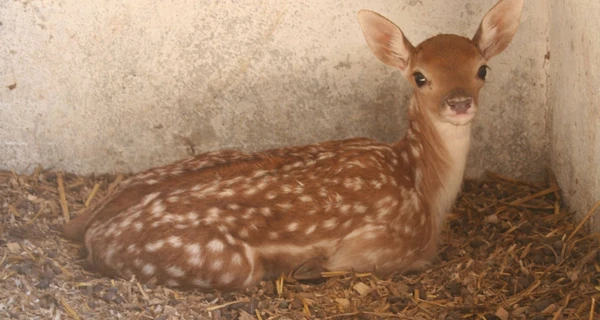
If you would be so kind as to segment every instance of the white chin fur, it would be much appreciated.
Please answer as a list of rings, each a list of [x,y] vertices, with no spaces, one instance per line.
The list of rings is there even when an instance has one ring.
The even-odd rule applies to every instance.
[[[469,124],[473,119],[475,116],[475,112],[472,113],[460,114],[445,115],[443,116],[446,121],[447,122],[456,126],[461,126]]]

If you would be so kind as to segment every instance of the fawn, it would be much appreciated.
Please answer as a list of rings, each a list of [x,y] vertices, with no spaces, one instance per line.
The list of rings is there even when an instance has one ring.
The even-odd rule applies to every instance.
[[[86,262],[104,275],[150,281],[174,287],[229,291],[245,289],[259,282],[293,272],[298,279],[319,278],[322,271],[342,271],[373,272],[380,275],[421,269],[434,258],[445,215],[451,208],[461,187],[470,141],[471,123],[478,109],[478,96],[486,77],[486,61],[505,49],[515,34],[520,20],[524,0],[501,0],[485,15],[473,39],[449,34],[437,35],[414,47],[394,23],[371,11],[361,10],[358,16],[366,41],[378,59],[399,70],[414,87],[408,111],[409,128],[403,140],[391,145],[363,138],[324,142],[319,144],[246,153],[226,150],[206,153],[168,165],[147,170],[128,178],[111,195],[65,225],[64,235],[67,239],[83,241],[87,250]]]

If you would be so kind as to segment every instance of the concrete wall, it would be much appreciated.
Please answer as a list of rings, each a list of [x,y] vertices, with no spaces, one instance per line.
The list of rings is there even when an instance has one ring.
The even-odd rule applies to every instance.
[[[579,213],[580,218],[589,211],[594,203],[600,199],[600,77],[600,3],[596,0],[585,0],[573,1],[553,0],[551,10],[550,50],[551,54],[549,97],[549,105],[552,115],[551,130],[552,134],[550,158],[568,205]],[[592,218],[592,230],[600,232],[600,215],[598,211]]]
[[[198,0],[160,1],[0,0],[0,169],[26,170],[37,164],[78,173],[134,171],[166,163],[186,156],[191,143],[197,153],[222,148],[234,148],[248,151],[359,136],[365,136],[391,142],[403,135],[406,127],[404,107],[409,88],[400,73],[380,63],[367,48],[356,18],[358,9],[368,8],[379,12],[395,21],[415,44],[442,31],[472,36],[485,12],[494,5],[495,0],[446,1],[438,0],[325,1],[317,0],[240,0],[218,1]],[[527,0],[519,32],[508,50],[490,63],[492,69],[487,86],[482,92],[482,107],[474,133],[475,137],[467,173],[472,176],[488,169],[523,178],[540,178],[547,157],[546,82],[544,59],[547,49],[547,5],[545,0]]]

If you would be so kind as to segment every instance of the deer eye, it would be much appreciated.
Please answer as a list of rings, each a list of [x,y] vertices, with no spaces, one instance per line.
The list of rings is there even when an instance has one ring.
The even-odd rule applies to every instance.
[[[480,67],[477,73],[477,75],[480,79],[485,80],[487,75],[487,69],[490,68],[486,65],[484,65]]]
[[[415,80],[416,85],[420,88],[421,87],[426,84],[427,80],[423,74],[419,72],[415,72],[413,75]]]

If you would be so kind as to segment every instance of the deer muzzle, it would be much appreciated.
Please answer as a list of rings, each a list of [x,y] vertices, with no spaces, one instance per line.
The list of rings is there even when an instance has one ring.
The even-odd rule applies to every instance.
[[[465,114],[471,108],[473,100],[471,96],[465,92],[461,90],[457,90],[449,94],[445,101],[449,108],[457,114]]]

